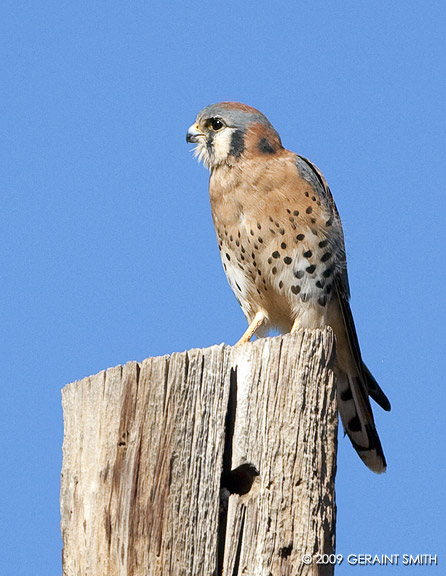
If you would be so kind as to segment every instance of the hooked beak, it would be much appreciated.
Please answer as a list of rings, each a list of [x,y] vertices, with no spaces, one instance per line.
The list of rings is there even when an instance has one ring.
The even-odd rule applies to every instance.
[[[204,136],[204,134],[203,133],[199,131],[198,126],[197,124],[192,124],[194,125],[190,126],[187,132],[186,137],[186,141],[189,143],[197,143],[200,136]]]

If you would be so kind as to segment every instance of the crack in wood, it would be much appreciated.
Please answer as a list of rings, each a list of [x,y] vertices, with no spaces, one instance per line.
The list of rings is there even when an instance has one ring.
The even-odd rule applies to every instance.
[[[222,575],[226,540],[227,517],[229,498],[231,494],[245,495],[250,491],[255,479],[259,474],[258,469],[251,463],[244,463],[232,470],[233,442],[237,409],[237,367],[232,367],[230,374],[230,385],[225,422],[225,444],[223,456],[223,462],[221,478],[220,501],[218,537],[218,576]],[[243,506],[242,514],[243,514],[239,537],[239,546],[241,549],[241,544],[245,514],[245,507]],[[239,563],[240,553],[238,549],[236,563],[234,567],[234,574],[238,574],[235,567]]]
[[[245,519],[246,508],[244,505],[241,510],[241,522],[238,540],[233,572],[232,576],[239,576],[239,571],[241,555],[243,539]]]
[[[218,576],[221,576],[223,572],[223,564],[225,548],[228,503],[230,492],[226,487],[231,468],[232,460],[232,446],[235,424],[237,397],[237,368],[231,368],[230,375],[230,382],[227,406],[225,420],[225,438],[223,456],[221,480],[219,518],[218,535],[218,548],[217,552],[218,564],[217,570]]]

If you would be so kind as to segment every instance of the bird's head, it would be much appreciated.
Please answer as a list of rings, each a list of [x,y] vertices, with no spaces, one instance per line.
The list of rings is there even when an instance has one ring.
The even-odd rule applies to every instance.
[[[279,135],[264,115],[254,108],[237,102],[223,102],[208,106],[199,112],[195,122],[189,129],[186,136],[187,142],[196,144],[194,151],[197,158],[211,171],[222,164],[233,165],[242,159],[258,155],[271,155],[277,153],[282,147]]]

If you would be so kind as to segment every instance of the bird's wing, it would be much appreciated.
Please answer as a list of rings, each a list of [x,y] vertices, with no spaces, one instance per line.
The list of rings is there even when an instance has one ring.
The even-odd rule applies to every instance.
[[[344,324],[348,338],[348,343],[359,374],[366,387],[368,393],[384,410],[388,411],[391,409],[390,402],[362,360],[358,338],[349,302],[350,296],[350,291],[348,277],[347,268],[345,265],[341,274],[335,280],[336,289],[342,314]],[[339,214],[336,205],[329,187],[324,177],[321,172],[314,164],[304,157],[297,155],[296,163],[302,177],[308,181],[319,194],[339,225],[339,228],[342,234],[342,228]],[[344,239],[342,235],[342,242],[344,243]]]
[[[390,410],[390,403],[362,360],[358,338],[349,302],[350,294],[346,263],[334,278],[336,295],[349,351],[349,355],[355,366],[355,371],[340,371],[338,375],[338,390],[339,408],[344,428],[357,452],[367,466],[378,473],[384,471],[386,467],[386,463],[379,438],[375,428],[373,415],[369,399],[369,394],[384,410]],[[345,251],[341,223],[338,211],[329,187],[320,171],[308,160],[298,155],[296,162],[301,176],[311,184],[331,214],[341,235],[341,240]]]

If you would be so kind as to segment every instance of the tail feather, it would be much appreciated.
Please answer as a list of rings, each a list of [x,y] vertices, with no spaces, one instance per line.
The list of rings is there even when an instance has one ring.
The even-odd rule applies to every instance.
[[[357,453],[368,468],[377,473],[383,473],[386,469],[386,461],[378,435],[375,426],[372,412],[368,396],[368,391],[361,381],[360,377],[340,372],[338,375],[338,402],[340,414],[344,429]]]
[[[340,312],[344,329],[336,331],[337,339],[338,404],[344,428],[358,454],[365,464],[374,472],[381,473],[386,470],[386,462],[378,435],[375,426],[369,395],[385,410],[390,410],[390,402],[362,360],[358,339],[349,303],[349,295],[347,274],[345,270],[344,276],[337,280],[336,287],[338,308],[334,307],[335,313]]]
[[[380,387],[371,373],[365,364],[363,364],[363,370],[364,374],[369,395],[378,405],[386,411],[391,411],[391,405],[389,400],[383,391]]]

